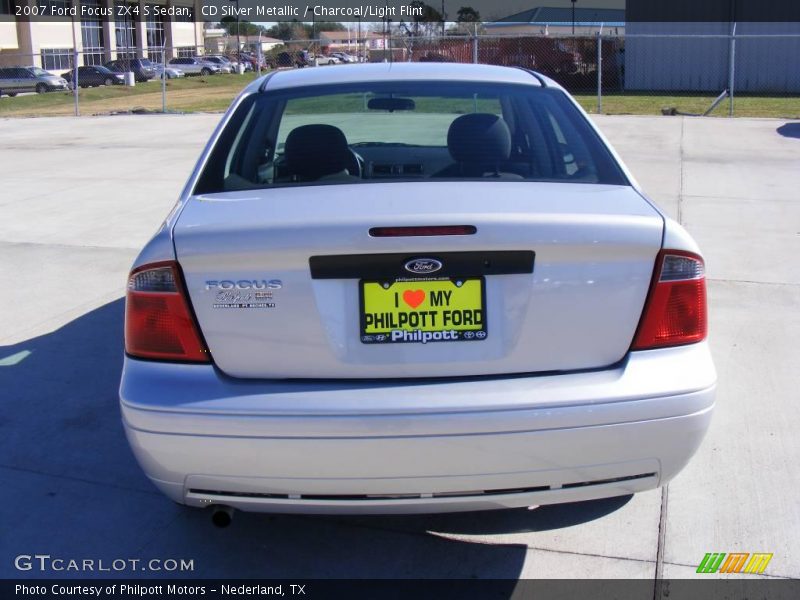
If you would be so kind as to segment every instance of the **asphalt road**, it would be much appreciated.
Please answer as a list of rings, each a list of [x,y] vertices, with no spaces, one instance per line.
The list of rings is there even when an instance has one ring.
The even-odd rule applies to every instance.
[[[135,255],[168,211],[219,116],[151,116],[0,120],[0,387],[0,577],[76,575],[66,572],[16,571],[15,556],[38,553],[68,559],[193,558],[195,571],[179,575],[206,577],[385,577],[618,578],[690,577],[706,552],[774,552],[766,577],[800,577],[800,468],[800,400],[800,362],[796,345],[800,335],[800,122],[662,117],[596,117],[650,195],[689,228],[706,254],[710,284],[711,343],[719,374],[718,405],[710,433],[691,464],[666,489],[605,501],[522,510],[435,516],[350,518],[238,515],[229,529],[214,530],[206,513],[184,509],[163,498],[142,475],[129,451],[120,424],[116,396],[122,357],[122,297],[127,271]]]

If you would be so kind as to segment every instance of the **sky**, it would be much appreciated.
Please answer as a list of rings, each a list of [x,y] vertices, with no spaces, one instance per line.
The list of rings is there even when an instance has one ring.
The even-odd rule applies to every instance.
[[[444,7],[448,17],[453,18],[460,7],[465,6],[472,6],[480,11],[483,19],[488,20],[496,19],[541,6],[572,7],[571,0],[445,0]],[[575,7],[580,8],[624,8],[625,0],[576,0]],[[346,0],[328,0],[329,5],[347,5],[353,3]],[[427,3],[441,11],[441,0],[431,0]],[[272,27],[276,22],[256,22],[266,27]],[[316,0],[320,4],[326,4],[325,0]],[[374,4],[384,4],[379,0],[374,0]],[[397,0],[390,4],[400,4]]]

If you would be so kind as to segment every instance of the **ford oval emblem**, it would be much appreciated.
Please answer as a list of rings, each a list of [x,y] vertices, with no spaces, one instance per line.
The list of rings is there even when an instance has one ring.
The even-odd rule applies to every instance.
[[[407,271],[414,274],[430,274],[439,271],[443,266],[441,261],[431,258],[418,258],[407,261],[404,266]]]

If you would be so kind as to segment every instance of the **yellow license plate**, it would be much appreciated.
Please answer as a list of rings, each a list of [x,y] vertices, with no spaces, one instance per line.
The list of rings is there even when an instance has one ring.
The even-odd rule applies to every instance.
[[[479,341],[487,337],[484,303],[484,278],[478,277],[428,280],[361,281],[361,342],[366,343],[422,343],[446,341]]]

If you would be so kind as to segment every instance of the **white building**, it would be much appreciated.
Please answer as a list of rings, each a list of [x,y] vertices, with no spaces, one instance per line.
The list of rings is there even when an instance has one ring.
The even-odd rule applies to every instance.
[[[364,25],[362,30],[353,26],[351,29],[342,31],[323,31],[319,32],[319,42],[322,47],[326,48],[329,52],[338,51],[346,52],[355,54],[357,51],[372,50],[379,50],[384,49],[385,39],[381,34],[371,31],[367,31]]]
[[[12,0],[0,0],[0,15],[5,18],[0,21],[0,66],[33,65],[57,72],[71,68],[74,50],[79,52],[79,65],[100,64],[117,58],[136,57],[161,60],[162,47],[166,48],[167,60],[174,57],[195,55],[204,45],[203,22],[195,17],[199,13],[202,2],[198,0],[31,0],[16,0],[17,5],[50,9],[67,9],[73,6],[91,7],[100,12],[111,12],[115,17],[80,18],[80,13],[73,21],[62,19],[46,21],[40,17],[23,20],[12,15]],[[124,13],[139,17],[121,17]]]
[[[543,7],[532,8],[491,22],[484,23],[483,30],[486,35],[511,36],[556,36],[563,35],[592,36],[601,31],[607,35],[623,35],[625,31],[625,11],[621,9],[576,7],[574,11],[568,7]]]

